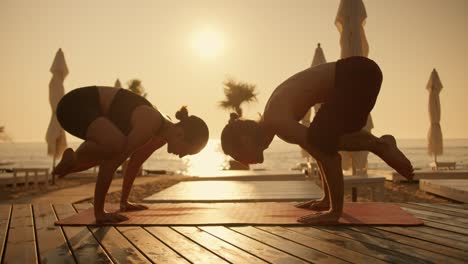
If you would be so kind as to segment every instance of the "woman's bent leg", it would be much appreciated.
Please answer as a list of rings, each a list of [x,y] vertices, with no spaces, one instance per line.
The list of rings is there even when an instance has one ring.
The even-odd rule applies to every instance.
[[[79,146],[75,152],[69,148],[65,151],[61,161],[54,170],[54,174],[58,174],[60,176],[64,176],[68,173],[82,171],[98,165],[100,161],[108,159],[120,152],[123,148],[125,143],[125,137],[119,129],[108,119],[104,117],[99,117],[90,124],[87,131],[87,139]]]

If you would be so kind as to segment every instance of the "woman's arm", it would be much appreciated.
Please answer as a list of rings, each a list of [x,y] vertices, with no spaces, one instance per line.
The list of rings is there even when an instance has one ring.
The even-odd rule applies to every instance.
[[[164,145],[166,143],[160,139],[154,139],[154,137],[151,141],[147,142],[144,146],[140,148],[131,155],[125,172],[123,181],[121,199],[121,203],[120,201],[121,207],[124,205],[124,207],[128,205],[128,200],[129,194],[133,184],[135,178],[139,170],[142,165],[151,155],[155,151]]]
[[[163,120],[161,116],[158,111],[153,108],[146,106],[142,106],[135,109],[132,118],[132,128],[129,134],[128,134],[126,143],[123,152],[127,157],[132,155],[136,150],[140,148],[144,145],[154,136],[154,132],[158,130],[163,124]]]

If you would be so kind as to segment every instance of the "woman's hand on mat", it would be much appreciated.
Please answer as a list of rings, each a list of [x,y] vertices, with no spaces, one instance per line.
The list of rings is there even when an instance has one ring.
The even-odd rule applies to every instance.
[[[319,212],[309,215],[304,216],[297,219],[297,221],[306,224],[336,224],[342,213],[338,213],[330,211],[325,211],[327,212]]]
[[[127,211],[135,211],[148,209],[148,207],[144,205],[140,204],[133,203],[127,202],[123,203],[120,203],[120,211],[124,212]]]
[[[326,211],[330,210],[330,206],[329,202],[322,199],[320,200],[312,200],[299,203],[295,204],[295,207],[300,208],[316,211]]]
[[[96,223],[115,223],[125,221],[129,219],[125,216],[118,213],[104,213],[101,215],[96,215]]]

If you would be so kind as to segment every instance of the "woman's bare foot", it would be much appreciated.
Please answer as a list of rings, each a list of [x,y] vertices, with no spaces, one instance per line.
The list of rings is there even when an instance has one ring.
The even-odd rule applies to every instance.
[[[323,199],[319,200],[312,200],[299,203],[295,205],[295,207],[300,208],[312,210],[317,211],[325,211],[330,210],[330,206],[329,201],[326,201]]]
[[[312,214],[298,218],[297,221],[306,224],[336,224],[341,215],[341,213],[331,211],[327,211],[325,212],[320,212],[313,214]]]
[[[96,220],[96,223],[100,224],[101,223],[115,223],[125,221],[129,219],[125,216],[117,213],[109,213],[105,212],[101,214],[95,216]]]
[[[75,154],[72,148],[67,148],[64,152],[62,156],[62,158],[58,165],[53,170],[52,174],[57,175],[61,178],[69,174],[74,166],[75,162]]]
[[[127,211],[135,211],[148,209],[148,207],[144,205],[140,204],[133,203],[127,202],[125,203],[120,203],[120,211],[124,212]]]
[[[375,154],[376,154],[390,166],[394,169],[401,175],[408,179],[408,180],[412,180],[414,175],[413,168],[411,163],[405,155],[398,149],[395,138],[390,135],[385,135],[380,138],[379,143],[380,141],[379,147]]]

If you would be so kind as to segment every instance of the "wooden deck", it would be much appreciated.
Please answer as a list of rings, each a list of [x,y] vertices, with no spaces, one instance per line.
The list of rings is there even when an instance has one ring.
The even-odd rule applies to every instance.
[[[413,180],[417,181],[423,179],[468,179],[468,170],[465,169],[461,170],[440,170],[423,169],[419,170],[415,170]],[[397,182],[404,182],[408,180],[402,176],[398,173],[394,171],[388,170],[369,170],[369,173],[372,174],[384,176],[388,181]]]
[[[424,180],[424,179],[419,181],[419,186],[420,190],[438,195],[447,198],[464,203],[468,203],[468,179],[442,179]]]
[[[465,263],[468,258],[468,204],[399,204],[406,210],[425,221],[425,226],[407,227],[350,227],[334,226],[311,227],[265,226],[191,226],[117,227],[113,226],[99,227],[62,227],[53,225],[55,220],[64,218],[90,207],[90,204],[32,204],[0,205],[0,258],[2,263],[198,263],[306,263],[317,262],[340,263]]]

